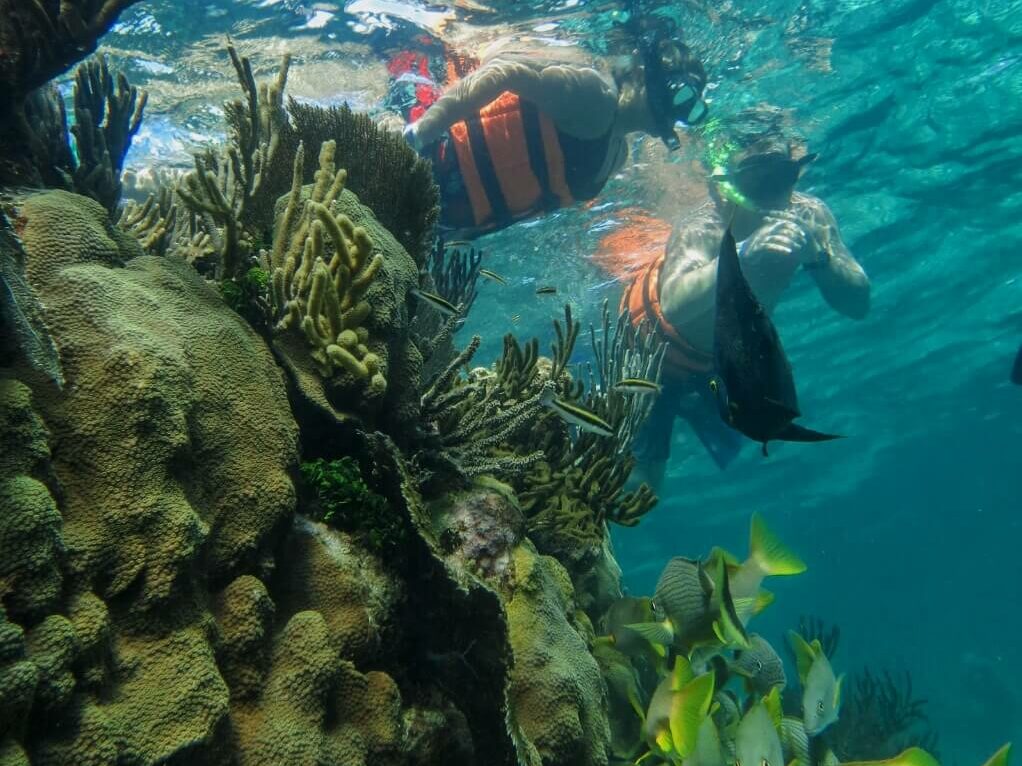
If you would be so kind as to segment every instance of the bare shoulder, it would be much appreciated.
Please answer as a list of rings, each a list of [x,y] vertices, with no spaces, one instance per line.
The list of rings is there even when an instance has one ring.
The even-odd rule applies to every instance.
[[[795,192],[792,197],[791,210],[798,218],[817,225],[837,228],[836,218],[825,202],[817,197],[799,192]]]

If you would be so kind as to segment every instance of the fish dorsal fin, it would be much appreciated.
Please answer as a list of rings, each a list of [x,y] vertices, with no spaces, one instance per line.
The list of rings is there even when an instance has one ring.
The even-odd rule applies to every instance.
[[[788,631],[788,640],[795,656],[797,669],[801,683],[804,685],[810,669],[815,659],[815,656],[812,648],[799,633],[792,631]]]
[[[1011,743],[1006,743],[985,762],[982,766],[1008,766],[1008,764],[1011,748]]]
[[[811,647],[815,656],[819,657],[824,655],[820,639],[816,638],[810,644]]]
[[[680,691],[676,692],[672,699],[669,723],[675,752],[683,758],[688,757],[695,749],[701,724],[708,714],[714,690],[714,677],[712,673],[706,673],[691,680]]]
[[[805,572],[807,568],[806,564],[783,543],[766,525],[759,513],[753,513],[750,524],[750,557],[765,575],[793,575]]]
[[[671,690],[675,692],[679,692],[689,683],[694,679],[695,675],[692,669],[690,661],[684,656],[680,654],[675,658],[675,663],[672,671]]]
[[[770,716],[774,726],[778,733],[781,733],[783,714],[779,688],[775,685],[769,693],[763,698],[763,702]]]

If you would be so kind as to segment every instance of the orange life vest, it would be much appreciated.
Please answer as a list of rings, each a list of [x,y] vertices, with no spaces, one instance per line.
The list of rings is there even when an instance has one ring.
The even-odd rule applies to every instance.
[[[622,296],[620,311],[628,310],[633,326],[637,326],[644,320],[659,332],[668,345],[664,361],[663,377],[666,382],[685,382],[692,378],[707,375],[713,368],[713,356],[695,348],[673,327],[663,314],[660,301],[660,278],[666,255],[662,251],[659,256],[643,267],[628,284]]]
[[[442,147],[434,166],[440,170],[438,177],[452,225],[483,231],[499,228],[542,211],[554,209],[596,196],[605,179],[593,178],[594,170],[604,164],[611,134],[589,141],[568,137],[559,132],[552,120],[531,104],[510,91],[506,91],[471,118],[451,125],[449,139]],[[467,203],[460,206],[444,192],[444,168],[456,171]],[[576,156],[586,158],[576,162]]]

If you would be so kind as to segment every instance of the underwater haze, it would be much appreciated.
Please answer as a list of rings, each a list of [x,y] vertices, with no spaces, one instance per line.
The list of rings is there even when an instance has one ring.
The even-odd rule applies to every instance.
[[[872,288],[869,316],[854,322],[830,310],[802,271],[772,315],[794,372],[804,424],[846,438],[821,444],[771,442],[768,456],[748,440],[734,463],[721,471],[679,419],[658,504],[635,527],[611,526],[613,547],[628,594],[652,594],[666,562],[673,556],[700,557],[720,545],[744,560],[754,511],[808,565],[807,573],[768,582],[777,602],[756,621],[755,630],[780,648],[786,631],[810,616],[840,628],[840,649],[832,660],[836,672],[909,673],[945,766],[980,766],[1002,742],[1022,740],[1022,391],[1008,380],[1022,328],[1022,0],[677,0],[656,11],[675,20],[708,72],[707,98],[712,116],[770,104],[816,158],[801,178],[798,189],[823,199],[835,214],[847,247],[868,273]],[[399,50],[426,50],[435,41],[469,53],[508,31],[562,45],[584,42],[597,52],[625,5],[593,0],[458,2],[449,6],[400,0],[140,2],[125,10],[99,45],[112,64],[150,94],[145,119],[125,163],[130,173],[144,178],[160,167],[189,171],[193,153],[224,139],[222,105],[238,88],[223,46],[228,35],[261,79],[271,75],[285,51],[293,55],[287,92],[304,103],[382,114],[394,90],[387,64]],[[507,281],[479,280],[477,299],[454,341],[460,349],[476,333],[483,339],[474,364],[487,365],[500,357],[504,334],[539,338],[542,355],[553,341],[551,326],[568,302],[583,328],[572,362],[593,362],[588,326],[599,325],[605,301],[616,312],[623,286],[600,270],[592,256],[639,211],[670,225],[707,199],[697,130],[681,130],[681,149],[671,153],[654,137],[632,137],[629,159],[592,204],[563,209],[476,239],[485,267]],[[544,286],[556,286],[556,295],[536,294]]]

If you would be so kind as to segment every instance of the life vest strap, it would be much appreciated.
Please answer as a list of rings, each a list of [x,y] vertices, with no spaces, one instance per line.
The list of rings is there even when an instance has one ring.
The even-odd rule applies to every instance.
[[[491,208],[494,221],[499,227],[511,222],[512,218],[499,182],[487,144],[482,117],[477,115],[467,120],[468,136],[471,152],[483,189]]]
[[[540,204],[543,210],[553,210],[560,206],[560,199],[552,190],[548,160],[546,153],[539,112],[531,102],[520,100],[520,107],[530,167],[538,182],[541,195]]]

